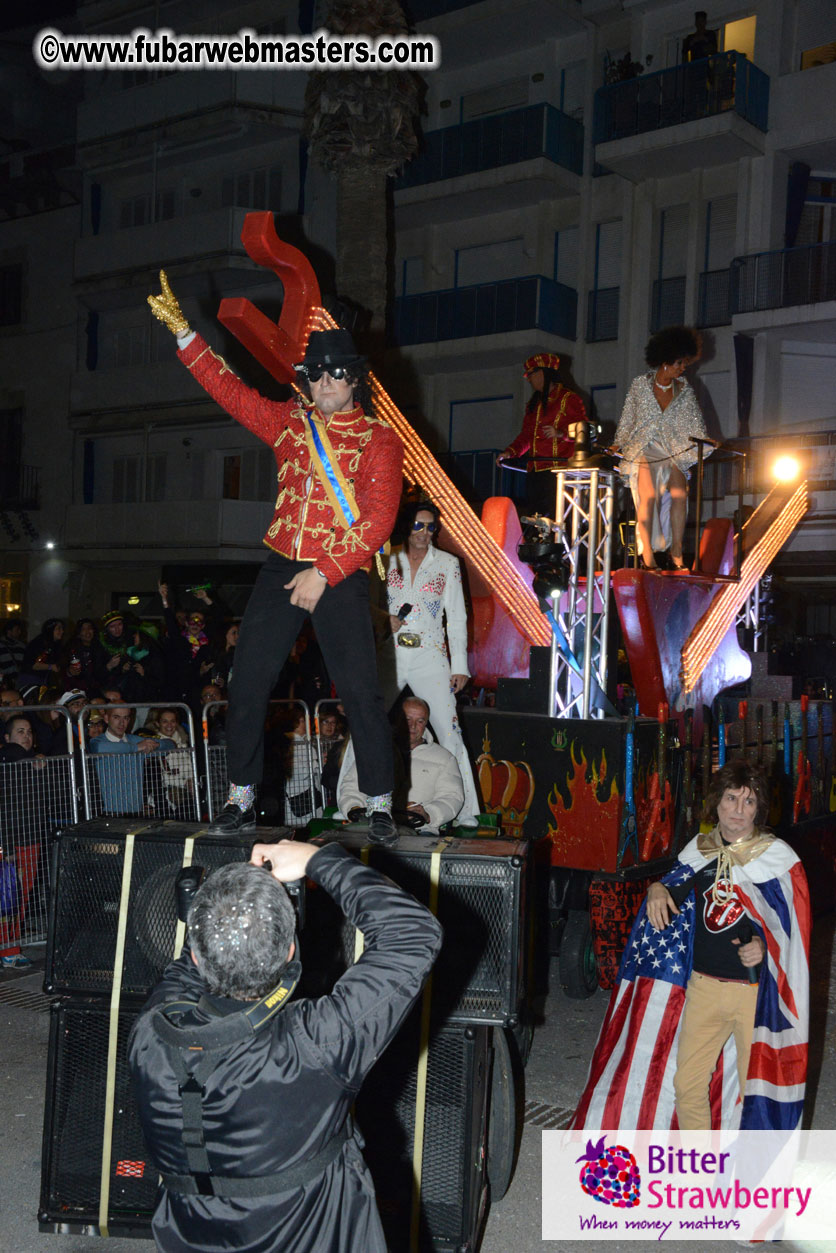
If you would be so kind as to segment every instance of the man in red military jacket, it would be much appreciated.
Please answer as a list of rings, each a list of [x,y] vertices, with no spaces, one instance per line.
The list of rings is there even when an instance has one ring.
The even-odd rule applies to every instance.
[[[254,796],[263,771],[263,725],[270,694],[303,621],[310,615],[326,662],[346,711],[357,751],[360,786],[368,798],[370,837],[386,844],[397,838],[391,815],[392,769],[391,734],[378,686],[374,642],[368,603],[368,572],[375,554],[391,533],[401,495],[403,450],[399,439],[386,423],[374,417],[367,367],[346,330],[312,332],[303,362],[296,367],[310,388],[312,401],[272,402],[244,384],[188,324],[161,271],[161,296],[148,297],[153,313],[177,335],[180,360],[221,407],[275,450],[278,490],[274,516],[263,541],[271,551],[257,579],[241,625],[227,720],[227,761],[230,784],[229,800],[209,830],[219,834],[255,829]]]
[[[550,515],[554,505],[554,481],[550,471],[556,462],[570,458],[574,449],[573,423],[587,420],[582,398],[558,382],[559,355],[541,352],[528,358],[524,366],[524,374],[532,386],[532,395],[526,407],[522,431],[497,458],[498,465],[507,459],[531,453],[527,468],[530,479],[529,496],[533,505]]]

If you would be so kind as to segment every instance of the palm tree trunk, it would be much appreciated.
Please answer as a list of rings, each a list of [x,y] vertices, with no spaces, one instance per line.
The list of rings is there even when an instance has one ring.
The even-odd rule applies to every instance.
[[[388,242],[388,199],[387,174],[373,168],[355,168],[348,166],[337,174],[337,225],[336,287],[338,295],[354,303],[371,315],[367,349],[373,358],[382,350],[386,321],[388,270],[387,264]]]

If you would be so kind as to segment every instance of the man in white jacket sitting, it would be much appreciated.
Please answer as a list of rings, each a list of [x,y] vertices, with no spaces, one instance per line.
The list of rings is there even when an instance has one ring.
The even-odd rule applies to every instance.
[[[396,779],[393,808],[406,810],[421,819],[420,830],[431,833],[457,816],[463,805],[464,793],[461,773],[455,757],[433,739],[428,729],[430,710],[426,702],[416,697],[408,697],[402,704],[408,731],[409,746],[408,779]],[[363,821],[366,812],[364,795],[359,791],[353,747],[349,741],[343,760],[337,788],[337,798],[340,814],[352,819],[355,811],[359,811],[358,818]]]

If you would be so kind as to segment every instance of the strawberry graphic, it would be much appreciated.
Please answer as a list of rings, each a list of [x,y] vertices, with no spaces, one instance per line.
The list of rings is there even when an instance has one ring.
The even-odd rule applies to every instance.
[[[635,1158],[627,1148],[621,1145],[604,1146],[606,1137],[602,1136],[596,1145],[588,1139],[585,1155],[575,1160],[583,1162],[579,1178],[582,1189],[596,1201],[619,1208],[630,1208],[639,1204],[640,1190],[640,1172]]]

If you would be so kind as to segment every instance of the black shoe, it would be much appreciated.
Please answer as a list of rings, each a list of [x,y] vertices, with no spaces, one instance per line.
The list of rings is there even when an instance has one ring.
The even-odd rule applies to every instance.
[[[253,806],[243,812],[238,805],[228,803],[220,812],[207,829],[209,834],[229,835],[253,831],[256,829],[256,816]]]
[[[383,811],[374,811],[368,818],[369,838],[371,842],[387,847],[391,847],[397,843],[399,837],[396,825],[391,815]]]

